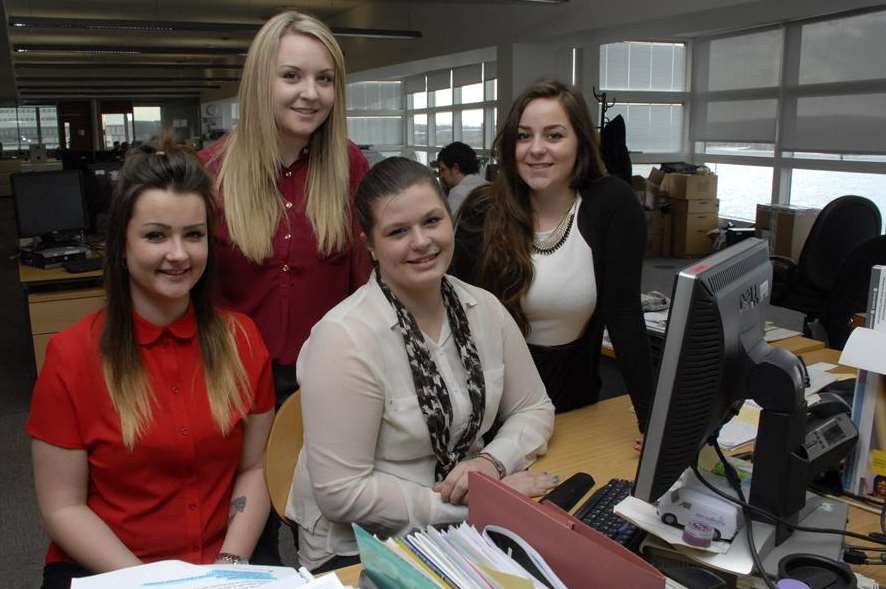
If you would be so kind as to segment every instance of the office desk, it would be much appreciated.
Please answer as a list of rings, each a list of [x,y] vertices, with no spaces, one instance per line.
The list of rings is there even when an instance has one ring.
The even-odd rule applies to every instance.
[[[19,264],[19,278],[25,297],[27,315],[29,322],[29,333],[32,339],[35,375],[41,368],[45,354],[46,347],[51,336],[73,324],[86,314],[102,308],[105,303],[104,291],[101,287],[102,277],[102,270],[74,274],[66,272],[63,268],[42,269]]]
[[[793,336],[782,340],[775,341],[770,343],[788,350],[796,354],[801,354],[818,350],[824,350],[825,344],[821,341],[801,336]],[[611,344],[604,342],[601,348],[601,355],[614,359],[616,357],[615,352]],[[839,352],[836,356],[839,357]]]
[[[634,479],[640,455],[633,450],[633,442],[639,434],[628,395],[622,395],[596,404],[556,416],[554,433],[549,443],[549,452],[532,466],[532,470],[542,470],[557,474],[564,480],[576,472],[587,472],[595,478],[598,488],[613,478]],[[848,528],[853,531],[865,533],[879,530],[879,516],[854,507],[850,507]],[[882,583],[886,583],[886,567],[870,566],[860,566],[853,569]],[[342,581],[355,586],[361,570],[359,564],[336,571]],[[840,353],[833,350],[821,350],[836,363],[834,356]],[[802,354],[807,363],[812,364],[806,354]]]

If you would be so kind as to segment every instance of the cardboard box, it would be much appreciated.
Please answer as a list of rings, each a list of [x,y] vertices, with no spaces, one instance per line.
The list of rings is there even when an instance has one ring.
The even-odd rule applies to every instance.
[[[769,241],[770,254],[785,257],[797,262],[801,253],[807,237],[820,209],[782,204],[758,204],[756,212],[756,236]]]
[[[682,174],[665,174],[661,182],[660,187],[670,198],[691,200],[694,199],[715,199],[717,195],[717,176],[713,174],[696,175]]]
[[[668,198],[668,204],[670,205],[672,215],[676,217],[687,217],[685,216],[701,213],[718,213],[719,209],[719,200],[714,198],[689,200],[674,198]]]
[[[655,210],[649,210],[645,211],[647,234],[646,248],[644,256],[648,257],[661,257],[664,240],[664,215],[660,209]]]
[[[697,257],[706,255],[711,252],[712,242],[708,236],[708,232],[718,227],[719,220],[717,212],[703,212],[690,214],[684,216],[672,215],[673,230],[672,255],[678,257]]]
[[[650,210],[660,208],[666,204],[666,195],[659,187],[641,176],[632,176],[631,183],[638,200],[645,209]]]

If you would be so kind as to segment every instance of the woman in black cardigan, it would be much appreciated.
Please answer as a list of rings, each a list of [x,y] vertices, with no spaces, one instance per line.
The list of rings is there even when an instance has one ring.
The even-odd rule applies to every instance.
[[[603,330],[607,327],[636,412],[640,431],[645,431],[653,392],[649,351],[640,299],[641,270],[647,232],[643,212],[629,185],[616,177],[608,176],[600,158],[597,138],[585,101],[577,90],[555,81],[533,83],[515,102],[493,146],[501,167],[494,185],[477,189],[464,204],[458,219],[455,257],[450,272],[495,293],[512,314],[526,336],[536,365],[558,412],[571,410],[598,401],[601,383],[598,369]]]

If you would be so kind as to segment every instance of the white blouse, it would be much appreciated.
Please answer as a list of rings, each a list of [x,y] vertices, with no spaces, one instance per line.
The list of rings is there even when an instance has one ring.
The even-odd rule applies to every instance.
[[[335,555],[351,555],[359,553],[350,525],[352,521],[381,534],[395,534],[418,526],[465,520],[467,508],[442,502],[439,494],[432,491],[436,461],[426,424],[420,409],[396,315],[373,277],[315,325],[298,358],[297,373],[301,387],[304,422],[304,439],[285,515],[299,524],[299,554],[302,564],[312,570]],[[553,429],[554,411],[520,332],[510,315],[492,294],[448,276],[462,302],[483,369],[486,391],[486,409],[479,433],[468,455],[486,451],[502,462],[509,473],[525,468],[544,452]],[[450,442],[452,447],[466,426],[471,411],[465,373],[446,320],[438,343],[424,338],[450,394],[453,408]],[[502,425],[494,439],[484,449],[482,437],[499,417]]]
[[[526,339],[528,343],[541,346],[554,346],[570,343],[580,338],[594,313],[597,295],[595,273],[591,247],[580,234],[578,226],[579,209],[583,200],[578,195],[574,207],[575,214],[568,236],[560,248],[549,254],[531,253],[534,270],[533,280],[521,305],[531,326]],[[537,237],[545,237],[540,232]]]

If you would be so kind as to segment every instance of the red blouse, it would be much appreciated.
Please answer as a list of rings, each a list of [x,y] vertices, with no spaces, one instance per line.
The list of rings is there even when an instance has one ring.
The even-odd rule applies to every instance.
[[[123,444],[119,421],[104,382],[99,347],[105,311],[94,312],[50,340],[43,366],[35,386],[27,429],[30,436],[57,447],[86,450],[89,468],[87,504],[137,557],[147,562],[174,558],[194,563],[211,563],[219,552],[226,532],[231,494],[241,458],[245,424],[238,419],[226,437],[221,434],[212,416],[207,396],[193,307],[180,319],[166,327],[157,327],[133,313],[135,333],[154,398],[151,422],[130,452]],[[261,414],[273,409],[275,397],[268,353],[253,322],[243,315],[233,314],[243,330],[235,330],[238,350],[250,387],[246,413]],[[56,544],[50,544],[45,562],[72,561]]]
[[[285,201],[286,218],[282,220],[272,241],[273,255],[258,264],[245,257],[231,240],[225,222],[220,222],[215,233],[217,241],[216,253],[219,271],[218,304],[247,314],[255,321],[274,360],[283,365],[294,364],[301,348],[314,324],[329,310],[367,281],[371,269],[368,252],[363,242],[356,240],[361,231],[352,212],[352,229],[356,241],[341,251],[327,256],[318,252],[315,233],[305,213],[308,158],[306,149],[291,166],[282,169],[277,181],[278,188]],[[351,197],[368,169],[367,161],[357,146],[348,142]],[[198,153],[211,173],[218,175],[222,164],[224,139]]]

